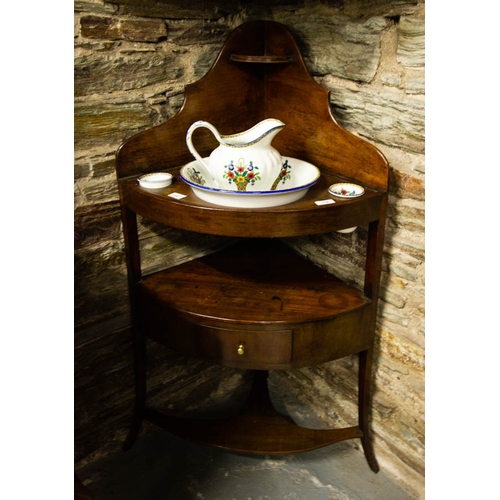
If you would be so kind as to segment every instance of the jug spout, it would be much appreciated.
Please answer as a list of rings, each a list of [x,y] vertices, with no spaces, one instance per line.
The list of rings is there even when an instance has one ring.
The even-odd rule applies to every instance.
[[[237,134],[222,136],[221,140],[228,145],[240,147],[245,146],[250,146],[257,143],[262,147],[266,147],[270,145],[276,134],[284,128],[285,124],[277,119],[271,118],[263,120],[246,131]]]

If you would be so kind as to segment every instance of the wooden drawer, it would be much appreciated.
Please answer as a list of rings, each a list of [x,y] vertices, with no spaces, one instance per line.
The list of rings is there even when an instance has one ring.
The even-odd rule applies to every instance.
[[[292,330],[244,330],[228,329],[205,325],[201,325],[183,320],[179,316],[172,314],[162,322],[145,320],[143,324],[144,332],[147,336],[173,349],[182,354],[195,357],[216,364],[245,369],[275,369],[284,368],[290,365],[292,354]]]
[[[209,361],[234,367],[260,369],[270,369],[289,364],[291,360],[292,350],[292,330],[262,331],[251,330],[247,331],[224,329],[209,327],[200,327],[201,331],[196,341],[202,345],[202,357]]]

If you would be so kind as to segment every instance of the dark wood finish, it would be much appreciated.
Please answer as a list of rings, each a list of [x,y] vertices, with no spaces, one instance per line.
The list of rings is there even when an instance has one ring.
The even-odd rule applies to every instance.
[[[158,302],[169,306],[197,322],[211,322],[220,327],[229,327],[244,324],[254,328],[267,326],[280,328],[330,318],[364,306],[367,302],[360,290],[343,282],[334,276],[295,255],[282,242],[270,240],[240,242],[219,252],[152,275],[143,279],[140,288],[149,290],[151,300],[154,293]]]
[[[344,440],[363,437],[362,431],[356,426],[339,429],[312,429],[300,427],[291,422],[275,410],[270,399],[267,386],[267,371],[256,372],[252,389],[245,405],[237,415],[225,419],[215,420],[196,420],[166,416],[151,408],[146,409],[146,418],[161,427],[182,437],[201,443],[233,451],[263,455],[280,455],[308,451],[329,445]]]
[[[143,329],[149,337],[184,354],[217,363],[238,368],[265,369],[281,369],[314,365],[369,348],[371,339],[367,328],[359,328],[368,323],[370,301],[356,288],[347,284],[292,253],[284,244],[271,240],[253,241],[239,243],[220,252],[146,277],[138,287]],[[237,350],[243,344],[245,351],[243,355],[238,355]],[[170,334],[182,331],[182,335]]]
[[[350,199],[334,198],[328,192],[328,187],[335,182],[342,182],[346,179],[325,170],[316,185],[312,186],[302,199],[286,205],[276,207],[255,209],[251,210],[217,206],[206,202],[196,197],[192,192],[190,187],[178,178],[178,171],[173,171],[175,177],[171,186],[153,191],[141,187],[136,179],[127,179],[120,182],[123,199],[128,207],[148,218],[167,225],[192,231],[227,236],[264,237],[282,237],[317,234],[359,225],[377,219],[386,195],[384,191],[365,186],[365,193],[360,199]],[[187,196],[180,201],[168,196],[173,191]],[[334,199],[335,204],[325,205],[316,205],[315,201]]]
[[[275,454],[305,451],[346,439],[360,438],[371,470],[379,471],[370,436],[371,385],[374,337],[387,206],[388,164],[374,146],[341,128],[331,114],[327,91],[316,84],[306,69],[295,40],[283,25],[266,20],[243,24],[231,34],[207,76],[186,88],[185,101],[178,114],[163,124],[140,133],[125,141],[117,152],[117,167],[125,240],[136,357],[136,402],[134,421],[124,447],[130,447],[138,434],[143,418],[188,438],[230,450],[254,453]],[[311,162],[321,169],[321,178],[301,200],[279,207],[256,209],[227,208],[206,203],[195,196],[179,176],[179,167],[192,160],[185,141],[187,129],[196,120],[208,120],[223,134],[242,132],[265,118],[279,118],[286,125],[272,143],[283,155]],[[237,416],[219,421],[203,421],[175,418],[162,414],[147,405],[146,360],[146,337],[187,355],[236,368],[258,370],[248,402]],[[320,431],[298,427],[277,414],[269,398],[266,382],[267,370],[309,366],[357,353],[359,357],[358,426]],[[136,214],[166,225],[185,230],[235,238],[236,243],[221,252],[146,276],[142,275]],[[277,238],[318,234],[368,224],[368,236],[364,286],[359,290],[298,256]],[[333,205],[316,205],[314,201],[332,199],[327,186],[343,180],[364,185],[366,193],[357,199],[336,199]],[[175,175],[171,187],[152,191],[139,187],[137,176],[166,169]],[[218,145],[210,132],[200,129],[195,140],[201,155],[206,156]],[[174,191],[185,195],[180,201],[168,196]]]

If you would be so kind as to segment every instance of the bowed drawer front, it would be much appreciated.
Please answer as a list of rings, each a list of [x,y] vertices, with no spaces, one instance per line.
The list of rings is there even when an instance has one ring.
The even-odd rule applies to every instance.
[[[210,327],[184,322],[182,328],[182,333],[165,335],[165,332],[156,332],[154,329],[150,330],[149,336],[183,354],[205,360],[209,362],[242,369],[277,369],[286,367],[290,365],[292,352],[292,330],[266,332],[259,330],[236,330]]]

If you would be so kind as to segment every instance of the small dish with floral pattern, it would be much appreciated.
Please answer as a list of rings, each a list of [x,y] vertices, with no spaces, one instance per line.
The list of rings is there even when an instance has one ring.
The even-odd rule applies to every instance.
[[[330,186],[328,190],[330,194],[337,197],[344,198],[353,198],[358,197],[364,194],[365,190],[362,186],[356,184],[346,183],[337,183]]]

